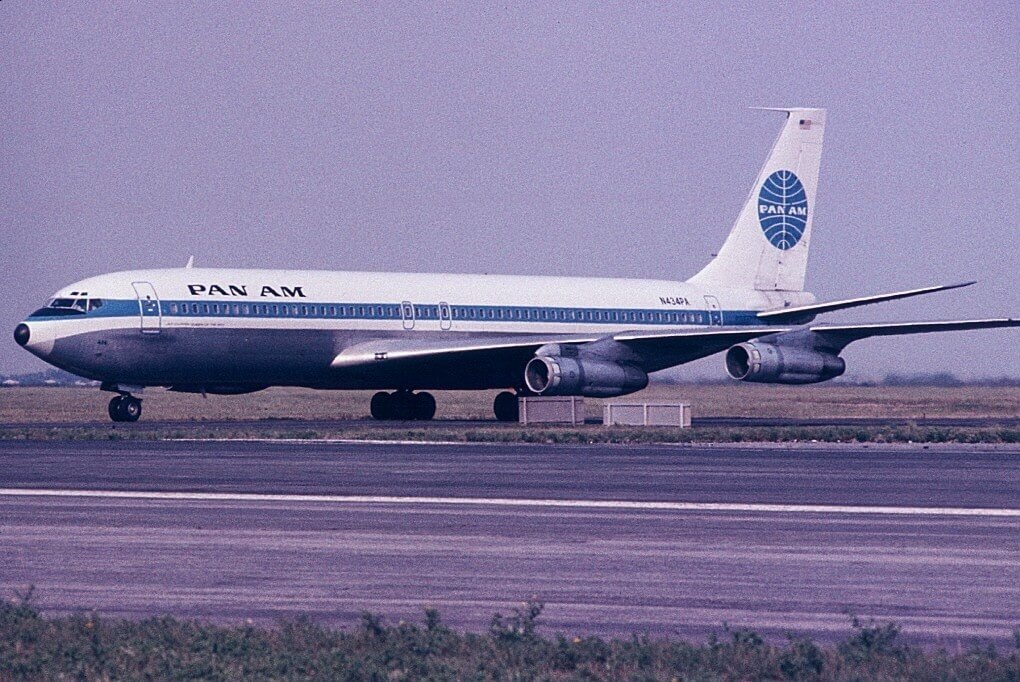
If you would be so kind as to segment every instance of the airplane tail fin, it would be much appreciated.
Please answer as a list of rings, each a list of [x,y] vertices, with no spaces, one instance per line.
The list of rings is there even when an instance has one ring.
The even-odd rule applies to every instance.
[[[786,108],[769,110],[786,112],[787,119],[727,239],[715,258],[688,282],[705,288],[721,288],[769,291],[803,291],[825,124],[825,109]]]

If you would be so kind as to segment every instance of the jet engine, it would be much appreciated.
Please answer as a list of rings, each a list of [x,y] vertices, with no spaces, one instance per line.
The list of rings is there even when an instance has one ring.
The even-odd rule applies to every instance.
[[[525,383],[528,389],[538,395],[550,396],[567,395],[604,398],[625,395],[645,388],[649,381],[647,373],[636,366],[595,359],[540,355],[531,359],[525,367]]]
[[[732,346],[726,353],[725,362],[727,373],[734,379],[757,383],[802,384],[822,382],[842,375],[845,370],[845,361],[836,354],[803,347],[777,345],[751,341]]]

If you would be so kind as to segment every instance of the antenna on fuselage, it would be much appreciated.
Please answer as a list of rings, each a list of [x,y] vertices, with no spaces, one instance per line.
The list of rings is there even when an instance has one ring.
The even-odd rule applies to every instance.
[[[190,256],[189,256],[188,260],[185,266],[185,269],[190,269],[193,267],[194,261],[194,256],[192,255]]]

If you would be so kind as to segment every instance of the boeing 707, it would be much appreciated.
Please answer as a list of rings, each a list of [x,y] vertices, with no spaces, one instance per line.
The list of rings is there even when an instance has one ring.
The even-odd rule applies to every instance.
[[[804,287],[826,117],[825,109],[782,108],[786,121],[726,241],[714,259],[688,281],[436,274],[184,268],[121,272],[84,279],[61,289],[14,329],[15,342],[50,364],[101,383],[101,389],[114,393],[108,412],[113,421],[136,421],[142,413],[142,390],[151,386],[207,394],[242,394],[276,386],[377,390],[369,409],[376,419],[432,419],[437,404],[429,389],[501,389],[492,406],[498,420],[517,420],[518,395],[617,397],[644,389],[652,373],[722,352],[726,373],[740,381],[785,384],[819,383],[842,375],[847,367],[840,353],[851,343],[868,337],[1019,326],[1020,319],[994,319],[842,325],[814,324],[819,314],[965,286],[970,282],[820,303]]]

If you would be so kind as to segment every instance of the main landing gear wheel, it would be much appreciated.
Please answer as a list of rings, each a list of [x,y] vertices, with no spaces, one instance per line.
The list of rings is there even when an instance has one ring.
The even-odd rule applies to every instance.
[[[494,413],[497,420],[503,422],[515,422],[519,420],[519,409],[518,396],[509,391],[505,391],[498,394],[494,399],[493,408]]]
[[[110,418],[115,422],[136,422],[140,418],[142,411],[142,405],[141,400],[129,395],[119,395],[110,400],[108,410]]]
[[[413,393],[409,391],[397,391],[392,393],[379,392],[374,395],[370,404],[370,409],[372,417],[378,420],[430,420],[434,417],[436,410],[436,402],[434,397],[427,392]]]
[[[413,409],[414,419],[426,421],[432,419],[435,414],[437,405],[434,397],[429,392],[420,392],[412,396]]]

